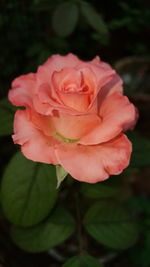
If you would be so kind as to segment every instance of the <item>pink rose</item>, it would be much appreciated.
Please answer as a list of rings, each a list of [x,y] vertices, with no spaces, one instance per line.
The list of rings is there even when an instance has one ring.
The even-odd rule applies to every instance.
[[[12,88],[9,92],[9,99],[13,105],[26,107],[26,109],[17,111],[15,115],[13,140],[15,144],[20,144],[22,152],[26,157],[34,161],[42,162],[52,164],[59,164],[77,180],[93,183],[107,179],[111,175],[121,173],[123,169],[127,167],[129,163],[132,146],[129,140],[123,133],[126,130],[133,128],[136,121],[137,115],[136,109],[122,93],[122,81],[113,69],[107,64],[103,62],[97,56],[94,60],[87,62],[82,61],[72,53],[65,56],[55,55],[49,58],[43,65],[38,68],[37,73],[32,73],[18,77],[12,83]]]

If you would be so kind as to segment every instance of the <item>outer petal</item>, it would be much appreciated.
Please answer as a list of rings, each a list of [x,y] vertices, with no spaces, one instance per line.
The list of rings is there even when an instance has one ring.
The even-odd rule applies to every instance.
[[[46,68],[51,68],[53,72],[55,69],[55,71],[59,71],[63,68],[70,67],[70,68],[75,67],[79,64],[80,64],[84,61],[81,60],[75,55],[71,53],[68,54],[64,56],[57,54],[54,55],[49,58],[43,65],[44,66],[46,66]]]
[[[114,139],[104,144],[93,146],[87,146],[71,144],[61,145],[63,146],[58,147],[56,151],[59,162],[64,168],[67,171],[77,180],[86,182],[91,183],[95,183],[107,179],[110,175],[122,173],[123,169],[127,167],[129,163],[132,146],[130,142],[125,135],[121,135]]]
[[[54,89],[48,85],[50,84],[46,83],[44,83],[39,86],[38,90],[33,99],[33,104],[36,111],[44,115],[51,115],[53,110],[57,108],[57,107],[61,107],[62,105],[59,100],[57,96],[55,91],[51,90]]]
[[[114,93],[117,92],[123,93],[123,89],[122,85],[123,83],[120,77],[116,74],[114,75],[113,75],[111,80],[105,85],[102,87],[99,93],[97,99],[98,97],[98,106],[100,107],[105,97]]]
[[[40,83],[44,81],[49,83],[51,78],[51,76],[54,71],[59,71],[66,67],[73,68],[82,63],[84,63],[78,57],[70,53],[65,56],[62,56],[58,54],[52,56],[42,65],[38,68],[37,75],[38,84],[42,84]]]
[[[12,88],[9,92],[8,97],[10,101],[11,101],[13,105],[18,106],[32,106],[32,99],[33,95],[36,90],[36,78],[35,74],[31,73],[30,74],[24,75],[22,75],[14,80],[12,83]]]
[[[100,105],[105,97],[108,95],[113,94],[111,93],[118,92],[123,93],[123,89],[122,84],[123,82],[119,75],[114,71],[110,65],[100,60],[101,59],[97,56],[90,62],[93,69],[97,75],[97,76],[99,80],[100,74],[99,72],[101,71],[101,74],[105,73],[106,74],[112,71],[112,75],[109,78],[100,88],[98,96],[98,104]]]
[[[82,138],[80,141],[81,144],[90,145],[98,144],[99,143],[106,142],[117,136],[119,134],[125,130],[129,129],[130,125],[131,126],[133,127],[133,123],[136,123],[136,110],[133,104],[129,102],[128,98],[120,93],[117,93],[117,92],[105,98],[100,108],[99,114],[102,120],[102,123],[91,132]]]
[[[14,127],[14,131],[15,133],[13,136],[14,143],[20,144],[21,145],[21,149],[24,155],[28,158],[34,161],[43,162],[45,163],[58,164],[58,162],[56,158],[54,150],[54,146],[56,145],[56,141],[52,138],[50,137],[46,137],[41,131],[36,128],[35,128],[34,124],[30,121],[30,117],[28,111],[24,110],[18,110],[15,115]]]

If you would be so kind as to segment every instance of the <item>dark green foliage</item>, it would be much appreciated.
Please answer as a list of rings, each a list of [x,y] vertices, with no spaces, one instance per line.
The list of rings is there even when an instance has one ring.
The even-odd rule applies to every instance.
[[[68,260],[62,267],[80,267],[84,266],[89,267],[103,267],[103,265],[97,260],[91,256],[87,254],[83,254],[83,255],[73,257]]]
[[[57,245],[58,245],[67,239],[74,232],[75,226],[74,221],[72,217],[64,208],[59,207],[54,210],[54,211],[47,219],[40,224],[34,227],[27,228],[25,229],[20,227],[14,226],[13,225],[11,233],[14,241],[19,247],[27,251],[32,252],[40,252],[45,251]]]
[[[28,160],[19,152],[13,157],[7,167],[3,177],[1,195],[3,209],[7,218],[13,223],[17,225],[26,226],[31,226],[38,223],[47,216],[53,207],[55,203],[57,195],[56,184],[56,178],[55,167],[51,165],[41,164],[33,162]]]
[[[102,198],[114,197],[115,196],[119,193],[120,188],[118,186],[114,186],[102,183],[97,183],[92,185],[84,183],[81,186],[81,193],[87,197],[95,199]]]
[[[132,246],[136,243],[138,236],[138,228],[134,218],[121,206],[115,203],[107,201],[107,202],[102,201],[96,203],[92,206],[90,208],[87,212],[84,219],[84,223],[85,227],[89,234],[99,242],[107,246],[109,246],[115,249],[126,249],[131,246]]]
[[[73,2],[66,1],[58,6],[53,14],[52,19],[52,24],[55,31],[57,35],[64,37],[70,35],[73,31],[77,23],[78,19],[79,9],[78,11],[78,6]]]
[[[143,137],[138,134],[139,133],[134,132],[130,132],[129,134],[128,132],[128,136],[131,141],[133,145],[133,152],[132,154],[130,166],[139,168],[137,167],[149,166],[150,164],[150,140]]]
[[[0,101],[0,115],[1,121],[0,136],[4,136],[9,135],[13,133],[13,122],[14,116],[16,109],[15,107],[11,105],[11,103],[7,100],[9,99],[5,98]]]

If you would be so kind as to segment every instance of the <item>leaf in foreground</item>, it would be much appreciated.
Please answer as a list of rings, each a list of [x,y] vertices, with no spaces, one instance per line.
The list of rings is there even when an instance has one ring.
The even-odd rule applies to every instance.
[[[133,245],[134,245],[137,240],[138,236],[138,228],[136,223],[129,213],[123,207],[118,204],[112,202],[106,201],[101,201],[103,202],[98,202],[90,207],[90,208],[87,212],[84,219],[84,224],[85,228],[90,235],[99,242],[106,246],[111,247],[115,249],[126,249]]]
[[[45,251],[58,245],[63,242],[71,236],[75,229],[75,225],[74,220],[70,214],[64,208],[60,207],[59,207],[51,214],[52,215],[43,222],[36,226],[28,228],[23,228],[15,226],[12,227],[12,229],[11,234],[13,239],[17,246],[26,251],[35,253],[36,252],[40,252]]]
[[[102,198],[112,197],[116,196],[119,192],[120,188],[117,186],[111,185],[107,185],[103,183],[103,185],[100,181],[100,183],[92,184],[82,183],[81,186],[81,191],[84,196],[95,199]]]
[[[62,267],[103,267],[103,264],[101,263],[96,259],[90,255],[86,254],[82,254],[84,255],[75,256],[71,258],[68,260],[67,261]]]
[[[11,160],[6,169],[2,181],[2,187],[1,191],[2,195],[2,206],[5,214],[8,220],[17,225],[24,226],[31,226],[38,223],[46,217],[49,213],[53,207],[56,201],[57,196],[56,183],[57,179],[56,178],[55,167],[51,165],[42,164],[33,162],[27,159],[18,151]]]

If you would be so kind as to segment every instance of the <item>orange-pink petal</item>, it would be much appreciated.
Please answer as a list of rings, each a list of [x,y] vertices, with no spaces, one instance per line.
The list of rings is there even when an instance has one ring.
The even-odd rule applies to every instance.
[[[35,74],[31,73],[28,74],[19,76],[19,77],[15,79],[12,83],[12,88],[9,92],[8,97],[12,104],[16,106],[32,106],[32,99],[34,92],[35,94],[36,88],[36,79]]]
[[[106,142],[115,137],[126,129],[128,128],[136,122],[136,110],[133,104],[129,102],[128,98],[120,93],[116,92],[106,97],[101,105],[99,112],[99,115],[102,121],[98,126],[91,131],[80,140],[80,143],[86,145],[92,145],[101,143]]]
[[[18,110],[15,115],[14,128],[14,133],[13,137],[14,143],[19,144],[21,145],[21,149],[23,153],[28,159],[39,162],[54,164],[59,164],[56,157],[54,148],[55,146],[58,142],[51,137],[49,137],[45,136],[43,132],[36,128],[36,126],[32,123],[30,119],[30,115],[27,110]]]
[[[98,125],[100,124],[101,120],[96,114],[92,114],[86,115],[75,116],[64,113],[59,113],[58,116],[52,116],[51,118],[51,122],[56,132],[62,136],[67,139],[79,139],[90,131]]]
[[[76,144],[63,144],[56,148],[56,152],[59,162],[64,168],[68,172],[77,180],[86,182],[90,183],[94,183],[105,180],[111,175],[116,174],[120,174],[123,170],[123,169],[127,167],[129,163],[132,146],[128,139],[125,135],[121,135],[116,138],[106,143],[99,145],[91,146],[87,146]]]

